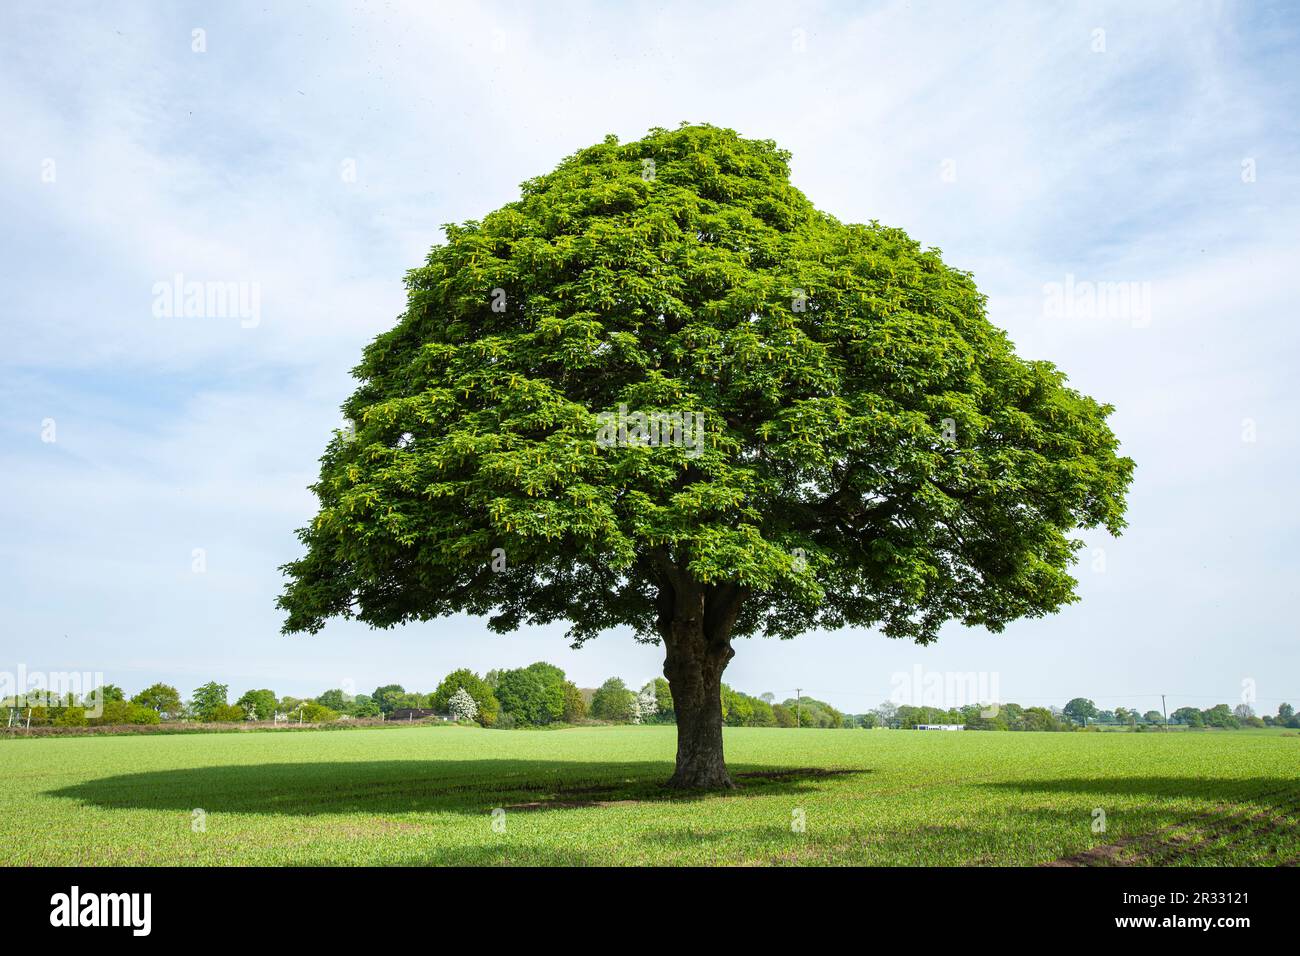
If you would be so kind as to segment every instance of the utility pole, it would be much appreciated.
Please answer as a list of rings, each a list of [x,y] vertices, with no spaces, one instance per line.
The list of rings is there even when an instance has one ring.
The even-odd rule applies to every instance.
[[[797,720],[796,725],[797,729],[801,727],[801,688],[796,688],[797,696],[797,705],[796,714]]]
[[[1162,700],[1162,713],[1164,716],[1164,729],[1167,733],[1168,721],[1165,694],[1161,694]]]

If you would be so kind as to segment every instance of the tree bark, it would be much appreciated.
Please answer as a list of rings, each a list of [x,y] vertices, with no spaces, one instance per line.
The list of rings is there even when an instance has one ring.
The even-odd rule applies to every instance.
[[[710,648],[703,642],[680,641],[669,645],[664,666],[664,673],[670,685],[677,725],[678,742],[675,771],[668,786],[686,789],[719,789],[733,786],[725,765],[722,728],[723,718],[720,695],[722,673],[734,652],[728,644],[723,652]]]
[[[721,697],[722,674],[734,654],[730,640],[744,591],[732,585],[703,586],[670,566],[667,585],[660,593],[660,630],[666,650],[663,671],[671,690],[678,731],[678,742],[675,771],[667,785],[683,789],[728,789],[734,786],[725,767]]]

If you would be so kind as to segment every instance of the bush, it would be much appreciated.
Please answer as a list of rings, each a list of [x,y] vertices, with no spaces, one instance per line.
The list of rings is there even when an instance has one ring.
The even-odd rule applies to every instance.
[[[160,723],[160,717],[157,712],[143,705],[122,700],[106,700],[100,717],[89,718],[88,723],[93,726],[132,725],[151,725]]]
[[[314,702],[309,702],[302,706],[301,718],[304,723],[325,723],[332,722],[338,719],[339,715],[337,711]]]
[[[88,722],[84,707],[76,706],[70,706],[64,708],[53,720],[53,725],[57,727],[76,727],[87,726]]]

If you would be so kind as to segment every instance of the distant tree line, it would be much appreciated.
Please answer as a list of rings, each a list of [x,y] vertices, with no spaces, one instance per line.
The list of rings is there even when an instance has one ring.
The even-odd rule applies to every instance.
[[[590,723],[673,724],[676,718],[668,681],[659,676],[635,691],[615,676],[593,689],[580,689],[555,665],[540,661],[523,668],[489,671],[481,677],[470,669],[453,670],[429,693],[408,691],[396,683],[378,687],[370,694],[352,695],[337,687],[312,698],[279,696],[269,689],[249,690],[231,704],[227,685],[211,681],[195,689],[187,702],[173,686],[157,682],[129,698],[116,684],[103,685],[85,696],[35,692],[0,702],[20,724],[63,727],[156,724],[166,721],[226,723],[280,720],[309,724],[346,720],[389,719],[398,714],[435,714],[485,727],[508,728]],[[721,697],[724,725],[738,727],[875,728],[912,729],[920,725],[959,725],[969,730],[1016,731],[1060,731],[1103,726],[1123,726],[1139,731],[1165,725],[1160,711],[1121,707],[1101,711],[1090,698],[1072,698],[1063,708],[1019,705],[1014,703],[943,708],[885,703],[864,714],[845,714],[821,700],[802,696],[778,702],[772,693],[751,696],[723,684]],[[1300,717],[1289,703],[1281,703],[1275,715],[1257,716],[1249,705],[1179,708],[1170,714],[1168,724],[1191,728],[1300,727]]]
[[[486,727],[507,728],[589,723],[675,724],[675,713],[668,681],[659,676],[635,691],[615,676],[593,689],[580,689],[555,665],[540,661],[523,668],[489,671],[483,676],[464,668],[449,672],[432,692],[409,691],[399,684],[382,685],[369,694],[350,694],[336,687],[313,698],[279,696],[270,689],[250,690],[231,703],[228,685],[213,681],[194,689],[187,701],[174,686],[157,682],[128,699],[120,687],[106,684],[85,697],[34,693],[0,702],[20,724],[67,727],[185,722],[228,723],[285,720],[294,723],[325,723],[340,720],[390,719],[396,715],[434,714]],[[752,696],[722,685],[722,708],[726,726],[838,728],[851,725],[845,715],[827,703],[806,697],[777,703],[773,693]]]

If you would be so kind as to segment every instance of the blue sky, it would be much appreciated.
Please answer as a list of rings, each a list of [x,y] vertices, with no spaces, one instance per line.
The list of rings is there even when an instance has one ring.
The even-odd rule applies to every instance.
[[[96,671],[131,690],[160,679],[187,691],[209,679],[292,694],[393,682],[428,691],[447,670],[556,662],[584,687],[616,674],[637,685],[660,672],[660,652],[616,633],[571,652],[559,627],[497,637],[468,617],[379,632],[341,621],[315,637],[279,637],[277,567],[300,552],[293,533],[313,513],[309,485],[363,345],[402,311],[402,278],[441,237],[440,223],[478,217],[516,196],[519,183],[611,132],[626,140],[686,120],[725,125],[793,151],[793,182],[840,220],[897,224],[975,277],[1023,355],[1057,361],[1077,387],[1118,407],[1112,423],[1138,468],[1124,537],[1090,536],[1079,570],[1081,604],[994,635],[953,626],[937,645],[920,649],[861,630],[741,644],[726,677],[733,687],[791,697],[794,687],[856,713],[890,696],[897,672],[994,674],[1002,699],[1061,704],[1076,694],[1130,707],[1236,704],[1251,680],[1260,713],[1300,699],[1300,647],[1292,604],[1297,587],[1297,388],[1300,229],[1300,15],[1283,4],[1098,4],[652,5],[144,4],[46,4],[11,9],[0,37],[0,330],[0,670]],[[180,273],[190,280],[257,284],[259,319],[156,317],[153,286]],[[1149,308],[1050,310],[1047,288],[1121,281],[1149,296]],[[206,553],[206,572],[192,571],[194,548]]]

